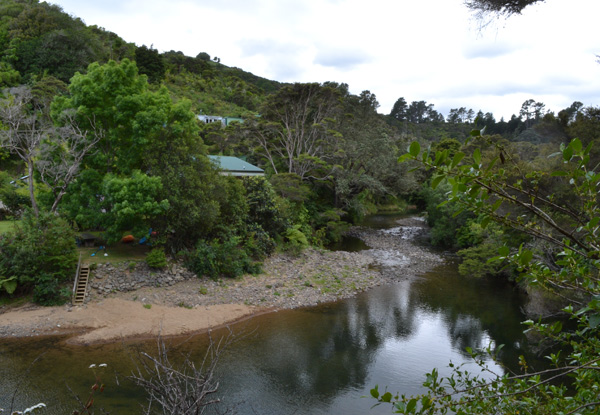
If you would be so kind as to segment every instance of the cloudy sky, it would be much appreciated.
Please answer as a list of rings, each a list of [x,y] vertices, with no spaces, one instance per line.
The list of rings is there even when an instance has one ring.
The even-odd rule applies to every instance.
[[[355,95],[366,89],[375,93],[381,105],[379,112],[389,113],[395,101],[402,96],[409,102],[425,100],[446,116],[451,108],[463,107],[492,112],[498,120],[518,113],[522,103],[529,98],[545,103],[547,109],[557,112],[577,100],[587,105],[600,106],[600,64],[595,61],[600,53],[599,0],[553,0],[525,9],[523,15],[493,21],[485,27],[463,6],[463,0],[116,0],[48,0],[61,6],[65,12],[116,33],[127,41],[154,47],[161,52],[175,50],[192,57],[203,51],[219,57],[224,65],[238,67],[263,77],[284,82],[346,82]]]

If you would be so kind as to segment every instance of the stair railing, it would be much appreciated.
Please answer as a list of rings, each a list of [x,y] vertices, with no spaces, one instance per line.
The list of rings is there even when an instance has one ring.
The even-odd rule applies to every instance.
[[[77,267],[73,289],[72,294],[72,299],[71,303],[74,304],[76,294],[76,290],[78,285],[79,279],[80,270],[81,266],[81,252],[79,255],[79,259]]]

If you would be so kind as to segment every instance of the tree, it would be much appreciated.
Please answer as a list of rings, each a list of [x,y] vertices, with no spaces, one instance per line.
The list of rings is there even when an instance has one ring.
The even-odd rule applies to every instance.
[[[157,340],[157,353],[153,355],[139,350],[134,357],[136,368],[128,378],[136,384],[144,389],[148,395],[148,406],[144,413],[148,414],[153,413],[154,406],[158,405],[163,414],[182,415],[196,415],[204,413],[207,408],[217,406],[221,401],[216,395],[220,384],[216,378],[216,368],[219,360],[226,349],[234,340],[235,336],[230,332],[229,336],[217,342],[211,338],[203,359],[198,365],[188,353],[182,363],[177,365],[170,360],[169,355],[171,351],[160,336]],[[229,413],[227,409],[224,413]]]
[[[254,140],[260,153],[268,161],[276,174],[281,170],[296,174],[303,179],[313,176],[324,177],[326,173],[316,171],[324,166],[327,173],[331,170],[325,166],[331,158],[336,149],[336,143],[339,135],[329,127],[334,123],[333,118],[338,110],[339,104],[339,90],[333,85],[320,85],[316,83],[306,84],[297,83],[282,88],[276,93],[268,97],[262,108],[260,120],[255,127],[255,133]]]
[[[93,121],[89,123],[90,130],[82,130],[74,120],[74,112],[65,110],[60,121],[64,126],[50,129],[46,140],[42,141],[38,153],[38,158],[35,163],[41,181],[51,190],[53,197],[50,212],[56,212],[60,203],[68,188],[78,175],[85,156],[88,155],[102,137],[102,131],[97,130]]]
[[[135,60],[140,74],[147,75],[150,83],[160,83],[164,78],[166,70],[163,58],[156,49],[145,47],[147,46],[143,45],[135,50]]]
[[[348,212],[357,220],[362,218],[372,208],[374,199],[382,200],[386,195],[393,195],[402,190],[406,190],[405,185],[409,177],[396,162],[396,147],[393,141],[392,132],[381,116],[377,113],[378,103],[374,94],[364,90],[359,96],[347,94],[343,99],[343,116],[339,118],[336,129],[342,136],[339,142],[339,150],[336,154],[334,163],[337,167],[332,174],[335,197],[335,206]]]
[[[119,63],[111,61],[104,65],[96,63],[90,64],[86,74],[76,74],[71,80],[69,87],[70,97],[58,96],[52,104],[52,116],[57,119],[64,110],[76,110],[76,120],[83,129],[92,129],[91,121],[95,123],[94,128],[102,132],[102,137],[93,156],[86,160],[88,166],[104,172],[130,172],[141,167],[141,161],[145,155],[140,151],[146,143],[148,131],[161,126],[162,117],[154,117],[160,110],[152,111],[148,104],[158,102],[171,103],[168,94],[163,92],[160,100],[154,99],[145,76],[139,76],[135,63],[126,59]]]
[[[210,61],[211,58],[209,54],[205,52],[201,52],[195,57],[198,59],[205,61]]]
[[[45,120],[39,108],[31,108],[33,98],[30,88],[24,86],[9,89],[10,97],[0,100],[0,120],[6,128],[0,130],[0,143],[11,152],[15,153],[25,163],[28,173],[28,186],[32,209],[37,217],[39,214],[39,208],[36,200],[34,188],[34,168],[35,158],[40,145],[47,133],[49,122]]]
[[[520,14],[525,7],[541,2],[545,2],[545,0],[465,0],[465,5],[470,9],[483,14],[495,14],[509,16],[516,14]]]
[[[62,127],[55,127],[48,116],[47,102],[39,94],[39,90],[33,90],[28,87],[23,86],[8,90],[11,96],[0,101],[0,120],[7,126],[7,130],[0,130],[0,142],[10,151],[15,153],[26,165],[28,172],[28,185],[31,203],[35,216],[39,215],[39,208],[36,199],[34,181],[34,172],[39,172],[39,178],[51,191],[54,197],[49,210],[54,213],[71,182],[77,177],[82,160],[91,150],[101,138],[101,134],[93,129],[95,125],[93,121],[87,122],[91,129],[87,131],[82,130],[76,123],[72,112],[64,112],[59,114]],[[37,96],[32,92],[38,92]]]
[[[418,143],[413,143],[402,160],[415,160],[434,172],[431,183],[435,189],[444,179],[451,185],[448,200],[476,214],[484,227],[492,220],[546,242],[547,250],[544,255],[522,246],[513,252],[504,246],[494,260],[508,262],[519,270],[523,281],[548,290],[567,302],[563,312],[573,320],[571,327],[563,326],[562,321],[524,322],[529,330],[542,336],[545,345],[551,345],[551,352],[547,357],[551,368],[535,372],[522,356],[519,363],[524,373],[497,374],[490,371],[479,352],[469,350],[481,370],[492,376],[491,380],[485,380],[455,366],[450,376],[441,379],[436,369],[429,373],[424,384],[428,391],[419,397],[395,396],[388,392],[381,395],[376,387],[370,392],[381,403],[392,403],[397,413],[443,414],[448,413],[533,413],[596,414],[600,405],[597,392],[600,385],[600,373],[598,369],[600,341],[599,333],[600,327],[600,239],[597,234],[600,212],[597,189],[600,184],[600,174],[590,168],[590,146],[585,147],[575,138],[567,145],[562,144],[558,156],[563,160],[565,168],[551,173],[554,178],[563,179],[570,192],[570,198],[564,204],[552,193],[544,193],[539,185],[545,173],[535,170],[524,175],[515,159],[502,146],[495,143],[496,156],[488,162],[483,160],[478,147],[470,155],[459,151],[452,157],[445,151],[436,153],[422,152]],[[500,351],[498,345],[490,345],[487,351],[493,358]],[[474,136],[480,140],[486,140],[475,132]]]
[[[397,120],[402,122],[407,120],[407,117],[408,105],[406,101],[403,97],[400,97],[394,104],[394,105],[389,115]]]

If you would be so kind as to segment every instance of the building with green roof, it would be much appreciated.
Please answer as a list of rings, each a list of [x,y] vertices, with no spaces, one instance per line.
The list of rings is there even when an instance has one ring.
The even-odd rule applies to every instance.
[[[239,158],[230,156],[216,156],[208,155],[209,159],[219,167],[222,175],[241,176],[264,176],[264,170],[257,167]]]

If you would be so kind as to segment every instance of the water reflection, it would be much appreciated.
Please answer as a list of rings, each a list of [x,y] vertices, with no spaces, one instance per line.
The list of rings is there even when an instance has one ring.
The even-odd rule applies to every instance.
[[[426,277],[376,289],[345,302],[309,309],[268,315],[252,321],[258,328],[257,336],[238,345],[221,367],[228,398],[233,401],[245,400],[248,404],[248,413],[274,414],[279,413],[309,414],[314,413],[365,413],[373,403],[370,399],[360,399],[374,384],[387,385],[390,390],[406,393],[419,393],[425,373],[436,367],[448,375],[446,367],[450,361],[458,364],[470,361],[465,347],[484,348],[491,344],[507,344],[508,356],[524,352],[517,346],[524,341],[519,322],[523,318],[519,310],[519,296],[510,285],[501,285],[494,281],[466,281],[457,275],[455,267],[451,265],[440,268]],[[389,408],[375,408],[370,413],[389,413]],[[500,368],[491,362],[491,366],[501,373]]]
[[[451,361],[457,364],[469,361],[465,347],[481,348],[505,343],[503,358],[506,362],[516,361],[515,356],[524,352],[519,347],[525,343],[519,322],[524,318],[519,309],[523,300],[511,285],[495,280],[462,278],[457,274],[455,263],[439,267],[423,277],[377,288],[349,300],[317,307],[273,313],[257,317],[234,327],[234,331],[249,333],[230,348],[218,369],[225,403],[236,407],[239,414],[387,414],[391,410],[383,406],[370,410],[373,400],[362,398],[374,384],[407,394],[420,392],[425,373],[436,367],[444,374],[448,374],[447,364]],[[131,363],[123,346],[68,347],[56,339],[7,341],[0,344],[0,407],[7,407],[12,393],[24,378],[17,400],[21,408],[42,401],[49,405],[48,413],[70,413],[74,402],[65,387],[66,383],[84,396],[92,378],[88,368],[90,363],[107,362],[112,370],[106,390],[99,400],[108,412],[115,413],[140,413],[138,402],[144,398],[141,392],[123,380],[117,385],[115,371],[126,374],[131,371]],[[181,351],[194,350],[199,359],[207,343],[206,337],[199,337],[180,346]],[[31,362],[42,352],[47,352],[27,373]],[[140,345],[152,349],[154,343]],[[490,363],[498,372],[502,369]]]

